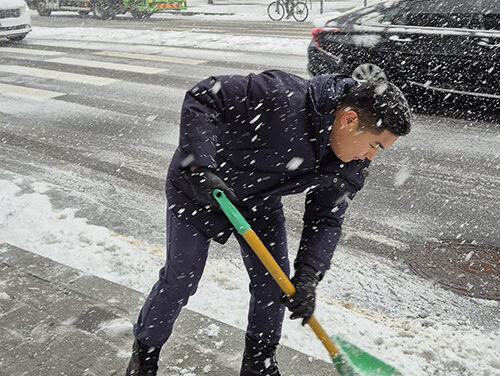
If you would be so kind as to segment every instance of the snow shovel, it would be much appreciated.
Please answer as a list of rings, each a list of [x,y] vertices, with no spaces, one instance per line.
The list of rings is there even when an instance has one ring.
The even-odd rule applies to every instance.
[[[328,352],[332,360],[337,371],[340,376],[402,376],[402,374],[393,367],[365,352],[356,346],[348,342],[337,336],[333,337],[337,344],[335,345],[313,315],[307,323],[313,330]],[[290,297],[294,295],[295,289],[293,285],[270,253],[235,206],[229,200],[222,190],[216,189],[212,193],[222,210],[239,233],[251,247],[271,275],[285,294]]]

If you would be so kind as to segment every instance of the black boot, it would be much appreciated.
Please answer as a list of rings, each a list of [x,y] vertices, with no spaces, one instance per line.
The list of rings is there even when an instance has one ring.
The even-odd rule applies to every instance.
[[[140,342],[136,339],[133,344],[133,349],[131,358],[128,366],[126,372],[126,376],[157,376],[159,354],[162,347],[150,347]]]
[[[279,373],[275,354],[277,345],[267,345],[260,344],[254,341],[247,336],[246,335],[245,346],[240,376],[281,376],[280,371]]]

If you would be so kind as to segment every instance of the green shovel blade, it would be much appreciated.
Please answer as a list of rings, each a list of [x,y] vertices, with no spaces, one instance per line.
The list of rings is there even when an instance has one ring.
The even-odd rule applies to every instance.
[[[365,352],[358,347],[337,336],[331,338],[332,340],[340,349],[341,353],[332,360],[340,376],[402,376],[402,374],[393,367],[385,363],[379,359]]]

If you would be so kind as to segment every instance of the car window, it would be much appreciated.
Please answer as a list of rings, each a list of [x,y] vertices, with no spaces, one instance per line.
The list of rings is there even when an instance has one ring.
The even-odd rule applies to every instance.
[[[498,22],[498,9],[500,6],[500,0],[410,0],[399,2],[394,5],[384,10],[381,20],[383,24],[403,25],[425,27],[456,28],[482,29],[485,18],[491,30]]]
[[[480,13],[482,14],[482,18],[484,29],[489,30],[500,30],[500,0],[482,0],[480,6]]]
[[[353,19],[357,23],[376,23],[380,22],[379,18],[383,15],[381,14],[379,6],[381,4],[373,4],[373,5],[365,7],[356,8],[351,11],[345,13],[339,17],[328,21],[325,26],[331,26],[336,25],[340,22],[352,23]]]
[[[475,17],[477,6],[472,1],[466,0],[421,0],[417,1],[412,1],[408,10],[407,19],[407,24],[413,26],[441,27],[452,28],[470,28],[474,20],[478,21],[479,17]]]
[[[384,10],[381,22],[385,24],[405,24],[406,8],[406,6],[407,2],[402,2],[402,3]]]

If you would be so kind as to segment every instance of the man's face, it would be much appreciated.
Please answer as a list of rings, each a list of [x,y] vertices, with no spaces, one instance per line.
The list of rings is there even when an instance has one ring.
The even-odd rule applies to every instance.
[[[379,150],[389,148],[399,137],[386,130],[379,134],[372,133],[367,129],[363,129],[359,127],[357,115],[354,111],[344,113],[336,122],[330,134],[330,146],[337,157],[344,162],[349,162],[353,160],[363,160],[366,158],[373,160]]]

